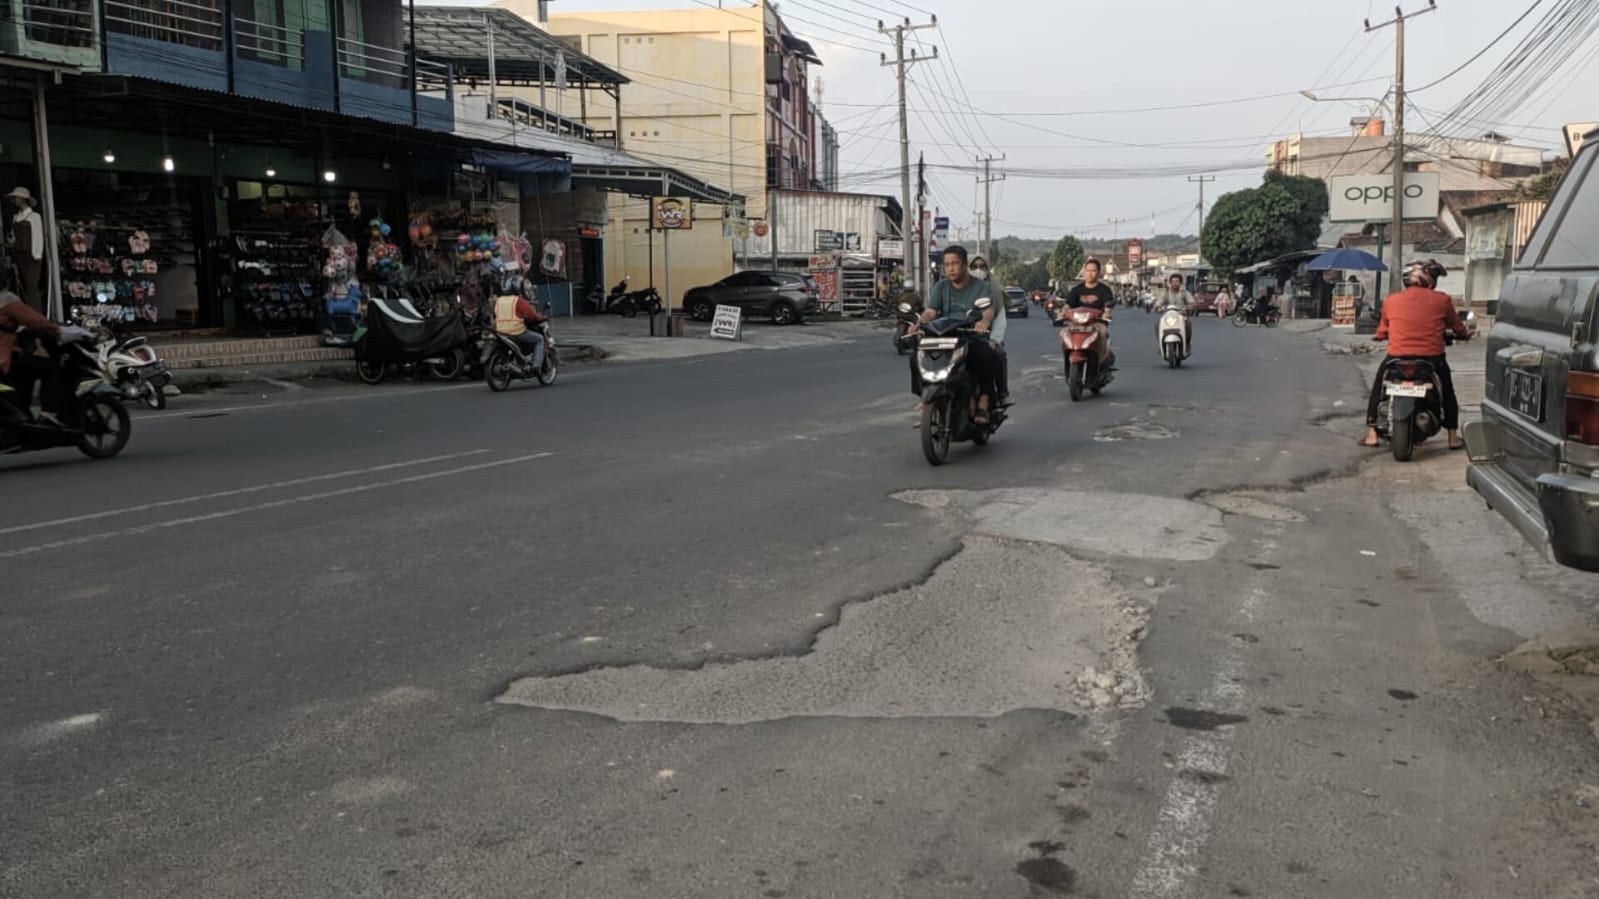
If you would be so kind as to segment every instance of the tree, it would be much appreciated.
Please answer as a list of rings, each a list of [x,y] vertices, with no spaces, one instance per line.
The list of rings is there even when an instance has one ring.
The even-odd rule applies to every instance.
[[[1087,255],[1083,246],[1077,238],[1067,235],[1060,239],[1049,254],[1047,261],[1047,270],[1057,283],[1065,284],[1077,279]]]
[[[1524,199],[1551,201],[1569,166],[1569,161],[1563,158],[1555,161],[1546,172],[1521,183],[1517,187],[1518,196]]]
[[[1008,260],[994,267],[995,276],[1001,286],[1016,286],[1026,290],[1036,290],[1047,289],[1049,285],[1050,273],[1048,266],[1042,261],[1025,262],[1014,260]]]
[[[1326,185],[1318,179],[1283,175],[1270,170],[1260,187],[1225,194],[1219,198],[1206,221],[1203,236],[1206,259],[1221,273],[1229,273],[1239,268],[1294,252],[1315,248],[1328,207]]]

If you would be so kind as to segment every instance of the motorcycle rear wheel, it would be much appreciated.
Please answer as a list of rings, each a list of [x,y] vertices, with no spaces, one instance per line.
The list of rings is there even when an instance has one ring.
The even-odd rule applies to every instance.
[[[1408,419],[1393,421],[1390,439],[1391,448],[1394,459],[1399,462],[1407,462],[1412,459],[1415,447],[1412,422]]]
[[[549,386],[554,384],[557,378],[559,367],[559,362],[552,350],[549,356],[547,357],[545,366],[538,372],[537,379],[542,386]]]
[[[1246,313],[1241,311],[1232,316],[1232,320],[1235,327],[1242,328],[1248,324],[1248,317]]]
[[[921,415],[921,444],[927,461],[934,466],[942,465],[947,458],[950,443],[949,426],[945,401],[941,399],[923,404]]]
[[[1280,314],[1273,313],[1264,318],[1263,325],[1268,328],[1276,328],[1281,318]]]
[[[356,365],[358,377],[363,382],[369,385],[375,385],[382,382],[386,376],[386,364],[363,361],[357,361]]]
[[[100,396],[85,397],[80,412],[84,432],[79,436],[78,447],[83,454],[94,459],[107,459],[115,456],[123,450],[128,442],[131,430],[131,419],[126,407],[119,398]]]
[[[430,372],[436,378],[447,381],[456,379],[460,374],[465,364],[464,353],[459,349],[453,349],[446,353],[442,361],[429,363]]]

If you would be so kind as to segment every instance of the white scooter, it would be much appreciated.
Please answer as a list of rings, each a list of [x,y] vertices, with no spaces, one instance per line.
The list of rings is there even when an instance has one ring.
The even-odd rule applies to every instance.
[[[1161,314],[1157,327],[1158,344],[1162,357],[1172,369],[1178,368],[1189,355],[1188,322],[1187,314],[1178,306],[1167,306]]]
[[[94,329],[93,360],[104,380],[116,387],[127,400],[140,400],[151,409],[161,410],[166,407],[165,386],[172,380],[168,368],[144,337],[120,333],[101,322]]]

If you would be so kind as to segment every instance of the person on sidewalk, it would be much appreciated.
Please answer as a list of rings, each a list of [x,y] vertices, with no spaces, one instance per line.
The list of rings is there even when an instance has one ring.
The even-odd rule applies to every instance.
[[[495,331],[500,334],[514,337],[521,350],[530,359],[532,369],[539,370],[543,367],[545,346],[543,334],[535,328],[547,320],[524,297],[517,295],[498,296],[494,303]]]
[[[22,299],[37,312],[46,311],[40,300],[40,287],[43,264],[45,234],[43,220],[35,208],[31,194],[25,187],[17,187],[8,195],[17,210],[12,222],[12,257],[16,269]]]
[[[1387,354],[1375,374],[1367,409],[1368,430],[1360,445],[1375,448],[1381,444],[1375,426],[1384,389],[1384,376],[1390,361],[1399,358],[1419,358],[1431,363],[1440,381],[1444,411],[1443,426],[1447,431],[1449,450],[1462,450],[1465,445],[1459,431],[1459,406],[1446,356],[1445,329],[1466,337],[1468,331],[1449,296],[1436,290],[1435,286],[1447,270],[1434,260],[1409,263],[1403,274],[1404,291],[1387,296],[1382,305],[1380,323],[1372,340],[1389,342]]]
[[[28,417],[31,409],[34,384],[41,383],[39,420],[56,425],[61,423],[58,417],[66,393],[61,370],[47,358],[34,354],[21,352],[17,343],[17,332],[24,328],[41,337],[60,339],[61,327],[30,307],[11,290],[0,290],[0,378],[17,391],[17,404],[23,416]]]

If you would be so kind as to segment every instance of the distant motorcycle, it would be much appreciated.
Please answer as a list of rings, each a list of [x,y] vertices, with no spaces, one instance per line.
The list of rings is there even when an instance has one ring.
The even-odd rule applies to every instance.
[[[1232,317],[1233,325],[1240,328],[1250,324],[1256,324],[1269,328],[1275,328],[1281,320],[1281,311],[1274,305],[1262,307],[1256,303],[1240,304],[1236,312]]]
[[[1178,368],[1188,358],[1190,351],[1188,336],[1188,318],[1182,309],[1172,306],[1163,311],[1157,325],[1158,344],[1162,357],[1172,369]]]

